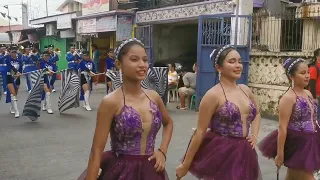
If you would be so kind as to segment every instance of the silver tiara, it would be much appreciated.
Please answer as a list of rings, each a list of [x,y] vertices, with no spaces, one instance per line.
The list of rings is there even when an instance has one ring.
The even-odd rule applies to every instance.
[[[299,58],[297,59],[291,63],[287,70],[287,73],[288,75],[294,65],[298,63],[299,62],[305,62],[305,60],[301,58]]]
[[[130,38],[132,39],[129,39],[121,43],[117,49],[116,47],[115,54],[115,58],[118,59],[118,56],[120,51],[124,46],[130,42],[131,42],[135,41],[139,43],[143,46],[145,45],[139,40],[135,38]]]
[[[226,45],[222,47],[218,52],[214,60],[214,62],[215,66],[218,62],[219,57],[223,51],[229,48],[234,48],[234,46],[232,45]],[[210,58],[211,60],[214,53],[216,50],[215,48],[210,55]]]

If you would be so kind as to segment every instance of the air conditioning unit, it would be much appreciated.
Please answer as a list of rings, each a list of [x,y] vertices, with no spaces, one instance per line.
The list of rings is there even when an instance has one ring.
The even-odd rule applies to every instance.
[[[58,30],[57,29],[56,25],[52,24],[46,24],[46,36],[53,36],[57,35]]]

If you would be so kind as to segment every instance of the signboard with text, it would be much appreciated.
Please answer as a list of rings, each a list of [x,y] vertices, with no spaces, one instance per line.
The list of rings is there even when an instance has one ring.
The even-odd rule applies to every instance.
[[[117,24],[116,37],[116,41],[122,41],[128,39],[130,39],[132,35],[132,30],[133,16],[118,16]]]
[[[96,32],[105,32],[116,31],[117,25],[117,17],[115,16],[109,16],[105,17],[97,18],[96,25]]]
[[[101,12],[105,11],[109,11],[109,7],[110,5],[109,0],[86,0],[82,5],[82,15],[92,14]]]
[[[78,20],[77,23],[77,33],[81,34],[86,33],[91,33],[96,32],[96,18],[93,18],[91,19]]]

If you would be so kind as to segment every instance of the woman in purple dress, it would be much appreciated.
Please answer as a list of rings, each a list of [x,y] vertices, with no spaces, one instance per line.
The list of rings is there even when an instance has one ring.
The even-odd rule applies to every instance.
[[[165,107],[161,98],[155,91],[142,89],[141,82],[146,76],[148,69],[148,61],[146,52],[142,43],[136,39],[129,39],[121,44],[117,50],[116,55],[123,77],[123,83],[121,87],[104,97],[99,107],[97,115],[97,123],[88,165],[88,170],[83,173],[79,179],[96,180],[100,167],[102,171],[98,179],[103,180],[167,180],[168,178],[165,169],[165,163],[168,146],[171,139],[173,128],[173,123]],[[159,149],[154,151],[156,135],[163,124],[163,131],[162,142]],[[111,137],[111,150],[103,153],[109,132]]]
[[[261,141],[258,146],[263,155],[269,158],[274,158],[276,166],[279,168],[284,164],[287,168],[286,180],[314,180],[313,173],[318,170],[320,170],[320,132],[319,125],[317,119],[317,104],[309,91],[304,89],[308,85],[310,77],[308,66],[303,59],[292,59],[290,58],[284,62],[284,67],[290,83],[289,88],[281,98],[279,102],[279,129],[272,132]]]
[[[186,175],[188,171],[199,179],[208,180],[256,180],[261,179],[261,175],[257,155],[255,148],[260,125],[260,116],[252,91],[245,85],[241,84],[237,85],[236,81],[240,78],[243,68],[241,57],[233,46],[229,45],[216,49],[209,55],[217,71],[220,78],[220,83],[209,89],[202,99],[200,105],[197,128],[191,140],[182,164],[177,167],[176,172],[177,177],[181,178]],[[252,123],[251,134],[249,131]],[[206,131],[209,126],[210,130]]]

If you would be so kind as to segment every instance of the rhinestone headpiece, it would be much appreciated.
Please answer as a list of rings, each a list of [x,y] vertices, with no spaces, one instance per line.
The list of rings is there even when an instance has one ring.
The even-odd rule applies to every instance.
[[[135,38],[131,38],[133,39],[129,39],[121,43],[118,48],[115,49],[115,58],[118,59],[118,56],[120,51],[124,46],[130,42],[131,42],[135,41],[139,43],[143,46],[145,45],[139,40]]]

